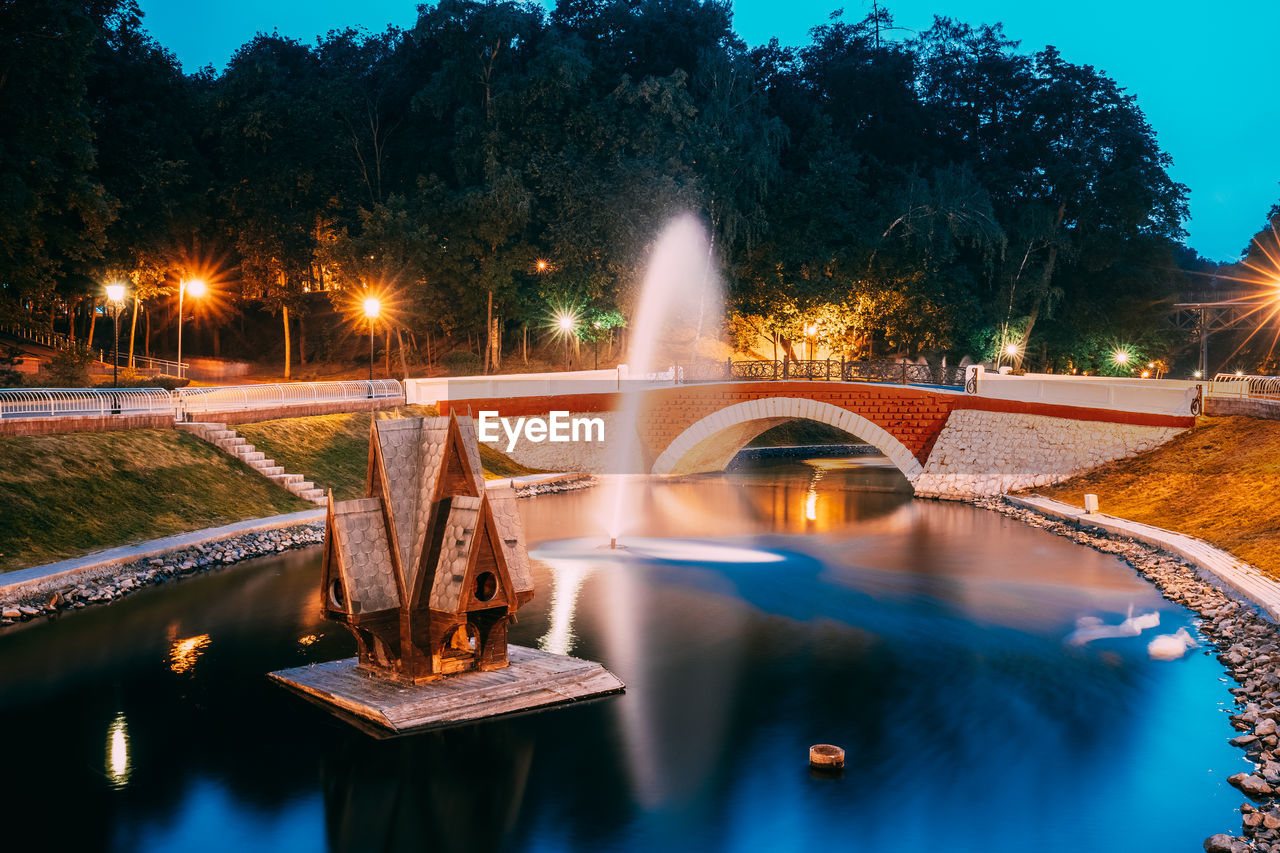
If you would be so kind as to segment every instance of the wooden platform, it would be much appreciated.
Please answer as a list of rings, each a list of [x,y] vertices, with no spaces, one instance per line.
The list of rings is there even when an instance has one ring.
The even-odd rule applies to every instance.
[[[508,651],[510,665],[500,670],[459,674],[418,686],[404,686],[359,672],[355,657],[272,672],[270,677],[372,734],[397,734],[462,724],[620,692],[626,688],[622,682],[597,663],[510,644]]]

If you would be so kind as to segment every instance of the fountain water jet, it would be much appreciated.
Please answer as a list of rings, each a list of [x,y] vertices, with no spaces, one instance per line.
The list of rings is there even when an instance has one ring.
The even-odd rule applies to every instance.
[[[673,379],[678,381],[680,366],[695,361],[701,348],[712,347],[719,339],[724,316],[723,286],[714,268],[714,244],[700,222],[688,213],[672,220],[664,229],[655,243],[637,303],[627,353],[627,363],[632,380],[624,383],[618,420],[620,439],[611,449],[608,470],[613,475],[603,493],[604,525],[613,548],[633,513],[636,488],[630,488],[623,474],[646,474],[638,431],[643,388],[656,373],[673,367]]]

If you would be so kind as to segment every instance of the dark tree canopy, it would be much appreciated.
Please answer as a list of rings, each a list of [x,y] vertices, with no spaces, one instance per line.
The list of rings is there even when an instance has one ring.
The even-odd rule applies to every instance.
[[[403,330],[477,342],[536,324],[550,303],[572,303],[611,319],[629,314],[649,246],[666,219],[691,211],[707,225],[729,288],[735,338],[745,348],[795,339],[817,322],[822,344],[841,355],[945,353],[989,358],[997,344],[1014,340],[1036,367],[1087,369],[1098,341],[1125,336],[1168,349],[1159,306],[1188,288],[1183,233],[1187,191],[1168,176],[1169,159],[1134,99],[1106,75],[1051,48],[1026,54],[1001,29],[940,18],[926,31],[904,39],[882,7],[860,21],[835,14],[801,47],[748,47],[735,35],[727,0],[561,0],[550,14],[533,2],[446,0],[421,6],[414,26],[377,33],[337,30],[309,45],[270,33],[246,41],[222,73],[181,74],[174,57],[148,36],[133,0],[0,0],[0,109],[0,290],[10,310],[43,319],[108,275],[132,279],[143,299],[162,295],[189,273],[191,251],[220,258],[238,305],[257,305],[282,317],[285,341],[325,291],[336,304],[370,290],[390,292]]]

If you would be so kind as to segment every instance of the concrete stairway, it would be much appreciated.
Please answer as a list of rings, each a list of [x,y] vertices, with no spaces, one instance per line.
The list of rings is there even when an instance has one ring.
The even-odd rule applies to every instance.
[[[324,490],[316,487],[314,483],[304,479],[303,475],[286,473],[284,469],[255,448],[224,423],[196,422],[177,422],[176,427],[190,433],[213,445],[226,454],[238,459],[256,471],[299,497],[323,506],[327,500]]]

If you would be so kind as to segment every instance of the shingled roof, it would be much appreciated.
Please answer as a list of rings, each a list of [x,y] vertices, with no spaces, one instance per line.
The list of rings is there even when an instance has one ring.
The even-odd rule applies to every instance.
[[[333,543],[338,555],[337,566],[339,570],[346,599],[345,608],[352,614],[375,612],[400,607],[400,597],[394,576],[385,569],[392,564],[380,500],[374,498],[333,503],[332,516]]]

